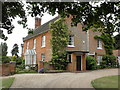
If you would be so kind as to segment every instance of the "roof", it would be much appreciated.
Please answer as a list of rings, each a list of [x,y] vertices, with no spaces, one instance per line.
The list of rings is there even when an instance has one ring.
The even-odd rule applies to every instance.
[[[49,23],[52,22],[56,21],[59,17],[58,15],[57,17],[56,17],[53,19],[47,22],[39,27],[34,30],[36,31],[33,31],[33,34],[30,34],[23,38],[23,41],[27,40],[34,37],[40,35],[38,34],[44,33],[48,31],[49,31],[50,27],[49,29]]]

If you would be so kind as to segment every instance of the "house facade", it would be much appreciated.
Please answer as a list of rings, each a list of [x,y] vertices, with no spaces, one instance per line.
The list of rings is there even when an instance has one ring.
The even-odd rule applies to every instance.
[[[68,29],[70,33],[68,44],[66,50],[68,53],[67,58],[69,62],[67,67],[66,69],[73,72],[76,71],[85,71],[86,69],[86,56],[89,55],[93,56],[93,57],[97,58],[97,62],[99,65],[102,58],[102,57],[105,53],[105,52],[102,41],[94,39],[95,34],[96,35],[100,35],[100,33],[96,32],[91,31],[93,30],[83,31],[82,30],[82,25],[80,23],[73,27],[71,27],[71,18],[73,17],[68,17],[70,18],[65,18],[65,23],[67,24],[68,28]],[[24,42],[22,52],[23,50],[22,54],[25,59],[25,63],[26,65],[30,65],[30,64],[34,66],[36,64],[38,65],[38,69],[43,68],[44,66],[42,62],[47,62],[51,60],[52,56],[52,50],[51,43],[50,41],[52,36],[51,35],[50,30],[49,23],[53,22],[59,18],[60,17],[57,17],[42,25],[40,25],[41,21],[41,19],[37,18],[35,20],[35,27],[36,27],[33,33],[34,34],[30,34],[24,38],[23,39]]]

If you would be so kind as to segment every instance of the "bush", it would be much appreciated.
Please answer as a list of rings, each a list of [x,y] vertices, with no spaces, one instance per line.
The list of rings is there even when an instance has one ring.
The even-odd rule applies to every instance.
[[[11,59],[7,56],[4,56],[0,57],[0,59],[2,62],[2,64],[10,63]]]
[[[96,60],[95,58],[91,56],[87,56],[86,59],[86,69],[89,70],[93,70],[97,69],[97,65]]]
[[[101,65],[101,68],[106,68],[113,67],[117,67],[117,65],[118,65],[116,61],[116,57],[113,55],[104,55],[102,59],[102,61],[100,65]]]
[[[14,55],[11,59],[11,61],[16,61],[16,65],[20,65],[23,64],[24,60],[22,57],[18,57],[18,58],[15,56]]]

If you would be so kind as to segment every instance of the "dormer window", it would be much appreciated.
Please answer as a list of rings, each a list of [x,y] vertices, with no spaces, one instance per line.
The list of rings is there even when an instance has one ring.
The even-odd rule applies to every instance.
[[[102,49],[102,40],[98,39],[97,44],[97,49]]]
[[[69,36],[68,47],[74,47],[74,36],[72,35]]]

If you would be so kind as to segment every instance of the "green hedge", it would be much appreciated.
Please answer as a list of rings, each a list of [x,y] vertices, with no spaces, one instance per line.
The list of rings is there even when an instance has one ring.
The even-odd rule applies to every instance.
[[[86,69],[89,70],[93,70],[97,69],[97,65],[96,60],[95,58],[91,56],[87,56],[86,59]]]
[[[118,63],[116,61],[116,57],[113,55],[104,55],[102,59],[102,62],[100,64],[101,68],[108,68],[113,67],[117,67]]]

